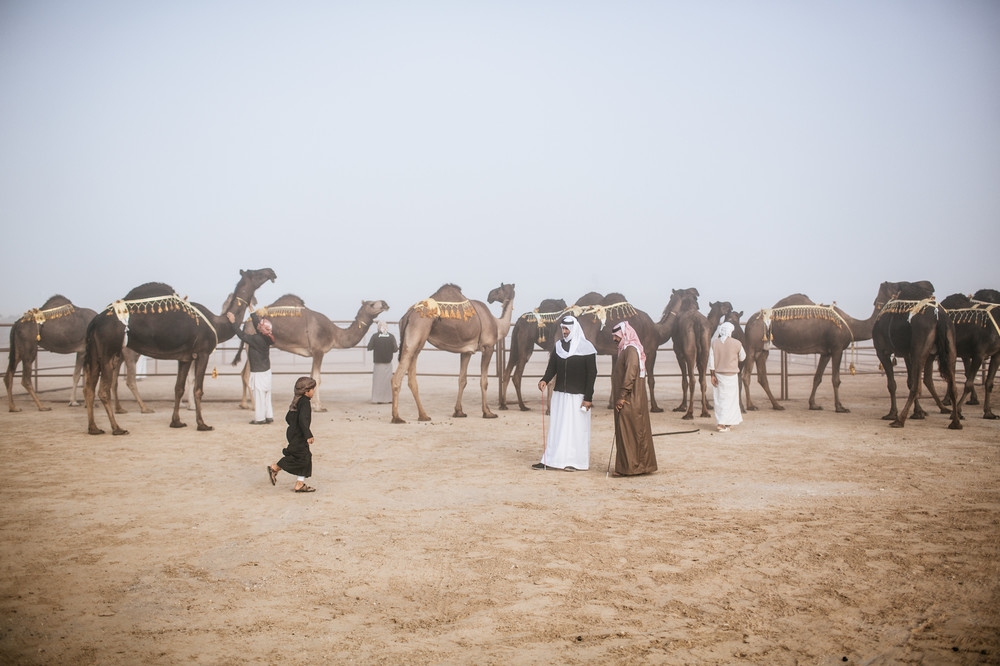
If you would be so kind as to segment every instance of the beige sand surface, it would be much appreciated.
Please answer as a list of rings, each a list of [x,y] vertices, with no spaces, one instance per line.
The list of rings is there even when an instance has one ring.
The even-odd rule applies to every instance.
[[[128,436],[87,435],[85,409],[67,407],[68,390],[43,394],[53,411],[40,413],[20,394],[21,413],[0,412],[4,472],[0,498],[0,663],[33,664],[509,664],[898,664],[997,664],[1000,660],[1000,424],[982,420],[980,408],[966,408],[965,429],[951,432],[941,414],[894,431],[879,417],[888,410],[884,381],[880,376],[845,377],[842,392],[851,414],[834,414],[828,381],[820,395],[827,412],[806,410],[807,379],[794,379],[786,411],[757,411],[732,433],[714,434],[710,418],[687,422],[670,412],[652,415],[654,433],[701,428],[699,433],[656,437],[659,473],[631,479],[606,478],[613,428],[611,411],[595,409],[590,470],[573,473],[530,470],[541,454],[543,421],[538,392],[529,390],[534,411],[500,411],[498,420],[479,419],[478,384],[470,381],[464,403],[469,419],[451,419],[457,381],[448,377],[421,378],[422,397],[434,421],[418,424],[412,399],[404,389],[401,426],[389,424],[389,405],[369,405],[366,374],[325,378],[321,396],[329,411],[314,416],[315,494],[293,495],[288,474],[272,488],[264,470],[283,447],[283,426],[248,426],[249,413],[238,409],[239,383],[233,376],[207,381],[206,419],[215,431],[200,434],[187,412],[188,429],[169,429],[169,379],[152,378],[141,384],[157,413],[122,415]],[[275,409],[283,417],[294,376],[277,376]],[[679,384],[671,378],[658,384],[658,398],[669,408],[679,403]],[[597,400],[606,400],[609,383],[600,379]]]

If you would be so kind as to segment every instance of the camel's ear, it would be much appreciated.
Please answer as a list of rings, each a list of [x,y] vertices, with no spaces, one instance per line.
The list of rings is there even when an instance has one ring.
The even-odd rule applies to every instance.
[[[692,288],[692,290],[693,294],[697,297],[700,297],[700,293],[698,292],[697,288]]]
[[[711,302],[711,300],[709,304],[711,309],[715,307],[718,305],[718,302]]]

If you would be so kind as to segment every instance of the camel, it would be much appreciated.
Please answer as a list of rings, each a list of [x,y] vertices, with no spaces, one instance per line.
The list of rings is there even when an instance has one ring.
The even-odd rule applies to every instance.
[[[701,394],[701,417],[710,417],[707,396],[707,365],[712,332],[714,328],[710,327],[707,318],[699,312],[697,300],[699,293],[696,288],[672,290],[671,297],[656,327],[660,334],[660,345],[672,337],[674,341],[672,346],[681,372],[682,386],[682,403],[672,411],[684,413],[683,420],[693,420],[695,385],[695,371],[697,371]]]
[[[14,376],[18,364],[22,364],[22,384],[40,411],[49,411],[51,407],[43,406],[35,391],[31,381],[32,368],[39,348],[61,354],[76,353],[70,406],[78,406],[77,389],[82,371],[87,326],[96,315],[95,311],[74,306],[69,299],[61,295],[54,295],[39,308],[30,310],[11,326],[10,335],[9,364],[4,377],[10,412],[21,412],[14,402],[12,389]]]
[[[210,356],[219,342],[227,340],[235,335],[235,326],[223,315],[214,315],[203,305],[178,298],[170,286],[162,283],[147,283],[133,289],[121,300],[111,304],[93,319],[88,327],[84,367],[85,377],[84,393],[88,412],[88,431],[91,435],[104,433],[97,426],[94,415],[94,395],[98,393],[115,435],[128,433],[117,423],[112,409],[111,390],[126,349],[158,359],[178,360],[178,373],[174,391],[175,396],[171,427],[177,428],[187,426],[180,419],[179,410],[187,376],[193,364],[195,373],[195,388],[193,394],[199,431],[213,430],[202,419],[202,401],[204,377]],[[277,276],[271,268],[240,271],[241,277],[224,311],[241,319],[257,289],[269,280],[273,282]]]
[[[875,351],[886,374],[887,386],[890,396],[890,411],[882,419],[891,421],[890,427],[903,428],[911,404],[914,409],[913,419],[925,418],[925,413],[917,402],[922,374],[925,384],[943,414],[949,411],[938,397],[933,384],[933,359],[937,356],[940,373],[947,383],[947,390],[951,403],[949,429],[961,429],[961,406],[956,394],[955,377],[956,350],[955,345],[955,326],[951,319],[935,301],[933,285],[925,280],[917,283],[898,282],[896,295],[881,308],[872,327],[872,338]],[[897,411],[893,358],[903,354],[907,373],[908,398],[902,410]]]
[[[992,412],[990,401],[994,385],[997,368],[1000,363],[1000,304],[975,301],[962,294],[953,294],[941,301],[941,306],[946,309],[955,326],[955,343],[957,356],[962,359],[966,378],[959,404],[964,404],[966,399],[973,391],[976,377],[984,362],[989,359],[986,381],[984,383],[984,419],[996,419],[1000,417]]]
[[[529,411],[523,400],[521,386],[524,369],[532,354],[536,345],[547,353],[553,349],[557,336],[559,316],[567,307],[564,299],[545,299],[533,311],[522,314],[513,325],[513,330],[508,360],[501,381],[499,410],[507,410],[506,389],[512,376],[520,411]]]
[[[620,321],[627,320],[636,332],[643,346],[646,356],[646,374],[651,412],[661,412],[662,408],[657,405],[654,392],[655,380],[653,371],[660,342],[656,326],[648,314],[634,307],[621,293],[613,292],[604,296],[599,304],[586,305],[578,304],[567,309],[566,314],[573,314],[579,322],[588,340],[594,345],[599,355],[612,355],[612,369],[616,360],[618,351],[617,346],[612,337],[612,328]],[[613,396],[609,396],[608,409],[614,409]],[[580,300],[588,301],[596,295],[592,292]]]
[[[404,375],[408,377],[408,385],[416,403],[419,421],[431,420],[423,408],[419,395],[416,370],[419,353],[428,342],[439,349],[460,354],[460,371],[458,391],[453,417],[466,417],[462,407],[462,397],[467,381],[467,370],[472,354],[482,352],[480,380],[483,418],[497,418],[487,405],[487,390],[489,365],[501,330],[510,331],[515,285],[501,283],[500,287],[493,289],[488,296],[487,303],[502,302],[502,313],[499,319],[493,316],[487,305],[480,301],[466,299],[458,285],[445,284],[430,297],[411,306],[399,321],[400,343],[399,364],[392,377],[392,423],[405,423],[398,411],[399,395]]]
[[[1000,304],[1000,291],[989,289],[980,289],[972,295],[971,299],[974,304]],[[975,386],[973,385],[969,398],[964,404],[971,405],[978,405],[979,402]]]
[[[836,413],[850,413],[842,403],[839,395],[841,362],[844,351],[855,342],[872,339],[872,328],[883,306],[895,297],[899,290],[898,283],[883,282],[878,291],[871,316],[864,320],[855,320],[835,305],[817,305],[804,294],[794,294],[778,301],[772,308],[763,309],[751,315],[745,327],[744,347],[747,357],[742,373],[742,381],[747,410],[753,411],[757,409],[750,396],[750,374],[756,366],[757,379],[775,410],[783,410],[769,388],[766,364],[771,345],[790,354],[820,354],[808,403],[810,410],[821,410],[822,406],[816,403],[816,394],[827,365],[832,360],[831,372]]]
[[[326,412],[319,399],[319,387],[321,383],[321,372],[324,355],[332,349],[349,349],[358,344],[367,332],[378,315],[390,309],[385,300],[362,301],[353,323],[346,328],[340,328],[324,315],[306,307],[302,298],[292,294],[286,294],[268,306],[257,310],[257,315],[271,320],[275,348],[298,355],[312,358],[311,377],[318,383],[311,401],[313,412]],[[247,409],[249,365],[245,364],[242,372],[243,394],[240,404],[241,409]],[[238,365],[244,345],[242,343],[232,364]],[[247,326],[253,327],[248,321]]]

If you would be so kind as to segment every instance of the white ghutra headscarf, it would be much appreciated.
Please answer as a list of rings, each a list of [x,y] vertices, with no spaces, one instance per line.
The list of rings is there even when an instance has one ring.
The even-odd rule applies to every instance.
[[[569,329],[569,335],[562,339],[569,341],[569,346],[568,350],[564,349],[561,341],[557,341],[555,345],[555,350],[558,356],[562,358],[566,358],[577,355],[589,355],[597,353],[595,348],[591,342],[586,338],[581,326],[575,317],[571,316],[566,316],[560,321],[560,326]]]

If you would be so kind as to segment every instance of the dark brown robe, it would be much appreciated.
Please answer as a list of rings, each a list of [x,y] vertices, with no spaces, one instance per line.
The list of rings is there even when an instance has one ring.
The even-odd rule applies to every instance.
[[[615,402],[622,398],[627,402],[620,411],[615,410],[615,430],[616,454],[615,473],[622,475],[634,475],[650,473],[657,470],[657,465],[651,430],[647,392],[645,378],[640,378],[640,360],[637,350],[630,345],[617,358],[612,376],[612,395]]]

